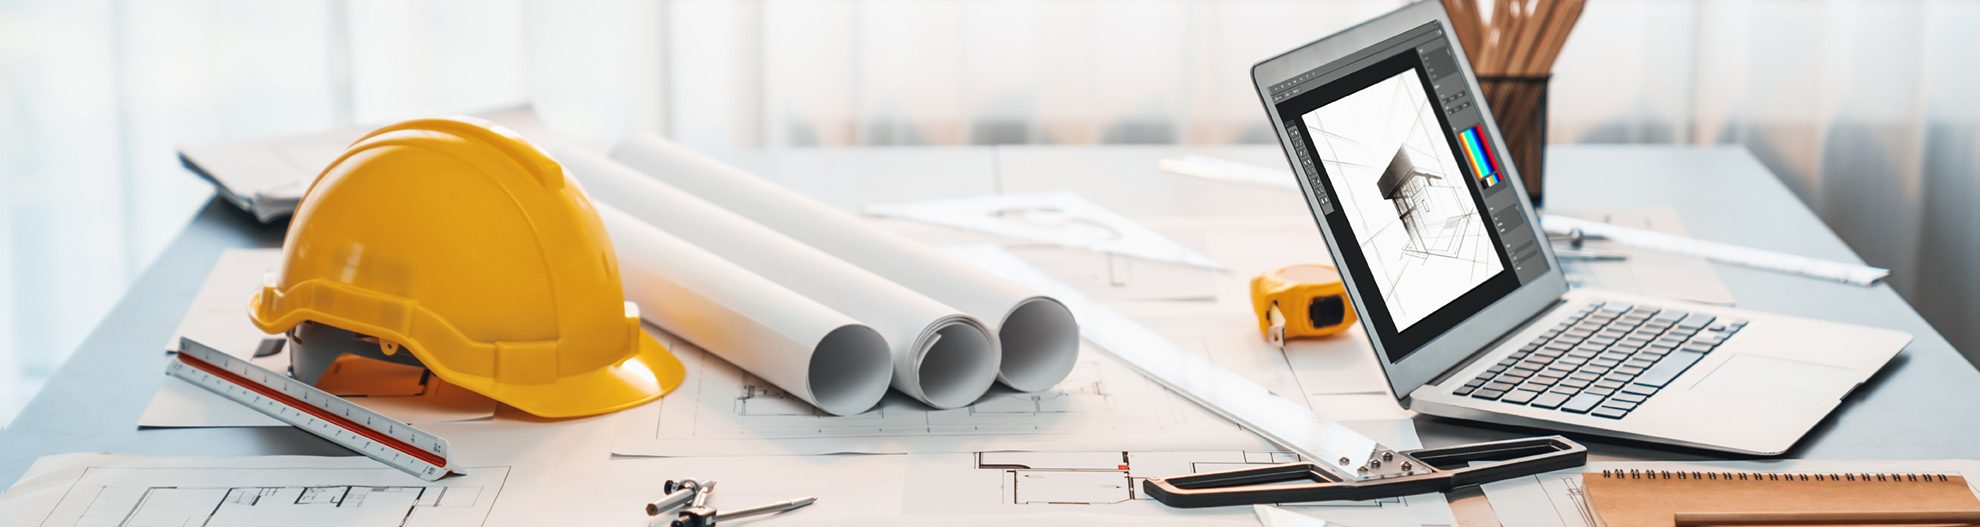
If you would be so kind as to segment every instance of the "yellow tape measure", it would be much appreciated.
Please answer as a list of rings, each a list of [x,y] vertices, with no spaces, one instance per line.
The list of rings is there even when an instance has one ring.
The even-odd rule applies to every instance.
[[[1328,336],[1344,331],[1357,320],[1351,304],[1346,297],[1344,286],[1335,267],[1322,264],[1295,264],[1254,277],[1251,282],[1252,302],[1264,337],[1276,345],[1289,338]]]

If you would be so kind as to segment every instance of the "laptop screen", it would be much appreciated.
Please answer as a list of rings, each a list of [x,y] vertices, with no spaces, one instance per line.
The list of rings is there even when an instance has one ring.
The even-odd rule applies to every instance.
[[[1484,119],[1440,27],[1432,22],[1269,88],[1290,144],[1286,146],[1313,190],[1321,227],[1331,230],[1345,261],[1337,262],[1357,287],[1360,315],[1369,318],[1392,363],[1398,361],[1445,331],[1547,271],[1547,262],[1532,229],[1526,226],[1517,191],[1508,183],[1502,146],[1491,141],[1483,126]]]

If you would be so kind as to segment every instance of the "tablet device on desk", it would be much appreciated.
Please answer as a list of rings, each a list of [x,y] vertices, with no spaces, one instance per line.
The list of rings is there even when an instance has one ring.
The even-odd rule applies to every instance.
[[[1588,289],[1569,289],[1531,206],[1446,15],[1439,2],[1420,2],[1256,64],[1253,80],[1395,394],[1410,408],[1428,414],[1763,455],[1784,452],[1912,339],[1903,332]]]

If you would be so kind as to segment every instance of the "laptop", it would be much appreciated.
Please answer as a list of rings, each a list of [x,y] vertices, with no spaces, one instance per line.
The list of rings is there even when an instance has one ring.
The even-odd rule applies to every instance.
[[[1904,332],[1568,286],[1486,104],[1440,3],[1419,2],[1254,65],[1253,80],[1386,375],[1403,406],[1424,414],[1756,455],[1782,454],[1911,341]]]

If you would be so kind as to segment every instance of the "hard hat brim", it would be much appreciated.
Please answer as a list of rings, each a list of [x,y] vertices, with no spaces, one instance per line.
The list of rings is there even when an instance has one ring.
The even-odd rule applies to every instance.
[[[659,398],[681,385],[685,375],[685,367],[665,346],[652,336],[642,331],[637,337],[639,352],[615,364],[587,372],[559,376],[553,384],[503,384],[498,388],[501,393],[496,399],[535,416],[550,418],[582,417],[613,412],[641,405]]]

